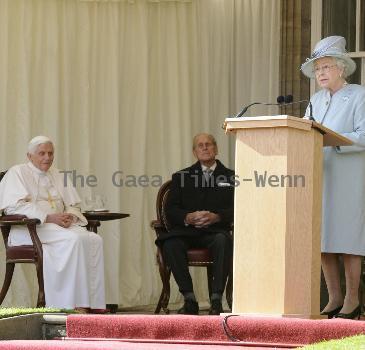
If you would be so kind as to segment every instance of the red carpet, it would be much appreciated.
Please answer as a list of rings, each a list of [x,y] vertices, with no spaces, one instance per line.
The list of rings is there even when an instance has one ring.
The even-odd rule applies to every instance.
[[[223,342],[231,341],[224,332],[222,322],[224,317],[218,316],[194,316],[172,315],[163,316],[149,315],[70,315],[67,319],[67,336],[74,338],[106,338],[139,339],[173,340]],[[260,317],[246,317],[238,316],[229,318],[227,323],[231,333],[234,337],[246,342],[276,344],[308,344],[324,340],[335,339],[360,334],[365,334],[365,322],[361,321],[343,320],[338,319],[328,320],[315,320]]]
[[[221,316],[181,316],[173,315],[169,316],[133,315],[70,315],[67,319],[67,336],[66,340],[42,341],[6,341],[0,342],[0,349],[41,350],[78,349],[167,350],[236,350],[240,348],[265,350],[277,348],[290,348],[319,341],[340,338],[360,334],[365,334],[365,321],[338,320],[314,320],[259,317],[230,317],[227,323],[230,336],[241,340],[241,342],[235,342],[225,333]]]

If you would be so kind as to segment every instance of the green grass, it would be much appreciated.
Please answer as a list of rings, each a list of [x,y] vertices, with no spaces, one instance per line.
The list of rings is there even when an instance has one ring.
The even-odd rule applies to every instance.
[[[325,341],[320,343],[305,346],[305,347],[299,349],[310,350],[330,350],[328,349],[335,350],[365,350],[365,335],[359,335],[357,336],[349,337],[336,340]]]
[[[74,310],[70,310],[51,308],[4,308],[0,307],[0,319],[10,317],[22,315],[37,313],[72,313],[76,312]]]

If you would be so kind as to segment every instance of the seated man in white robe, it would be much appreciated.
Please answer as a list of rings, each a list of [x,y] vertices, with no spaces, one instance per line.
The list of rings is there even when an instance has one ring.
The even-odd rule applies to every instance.
[[[43,247],[43,269],[46,306],[51,307],[72,309],[77,308],[105,309],[104,270],[103,243],[100,236],[81,227],[86,225],[87,221],[80,211],[80,199],[75,189],[69,181],[64,181],[64,174],[51,167],[54,157],[54,147],[52,141],[44,136],[37,136],[30,141],[27,155],[29,160],[27,164],[17,165],[9,169],[0,184],[0,211],[4,211],[6,215],[15,214],[20,214],[39,219],[41,224],[37,226],[37,232]],[[20,226],[13,226],[9,236],[9,245],[14,246],[31,244],[30,236],[26,227]]]

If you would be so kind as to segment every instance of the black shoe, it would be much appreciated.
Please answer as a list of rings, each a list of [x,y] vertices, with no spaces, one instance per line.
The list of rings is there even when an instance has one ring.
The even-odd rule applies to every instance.
[[[183,307],[178,310],[177,313],[179,314],[198,315],[199,313],[199,306],[197,302],[192,300],[185,300],[184,303]]]
[[[352,312],[348,313],[338,313],[335,317],[335,318],[350,319],[356,319],[354,318],[360,319],[361,313],[361,305],[358,305]]]
[[[223,309],[222,304],[220,300],[212,300],[211,305],[211,307],[209,311],[209,315],[221,315],[219,314],[223,313]]]
[[[330,319],[331,319],[337,315],[342,308],[344,306],[342,305],[330,311],[323,311],[319,314],[323,315],[327,315],[329,320]]]

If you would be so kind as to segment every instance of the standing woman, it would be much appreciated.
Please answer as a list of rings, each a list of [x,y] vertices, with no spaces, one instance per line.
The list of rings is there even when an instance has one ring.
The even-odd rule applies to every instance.
[[[349,319],[360,318],[361,308],[358,295],[362,260],[365,255],[365,88],[356,84],[348,84],[345,79],[356,70],[356,64],[348,55],[345,48],[346,40],[340,36],[330,36],[319,41],[316,45],[313,53],[301,66],[302,73],[311,78],[315,78],[321,90],[311,97],[311,102],[313,106],[313,117],[318,122],[351,140],[354,144],[350,146],[332,147],[324,147],[323,207],[321,254],[322,267],[326,281],[329,297],[328,303],[321,313],[329,318],[335,317]],[[339,258],[342,254],[345,271],[346,293],[343,297],[340,285]]]

